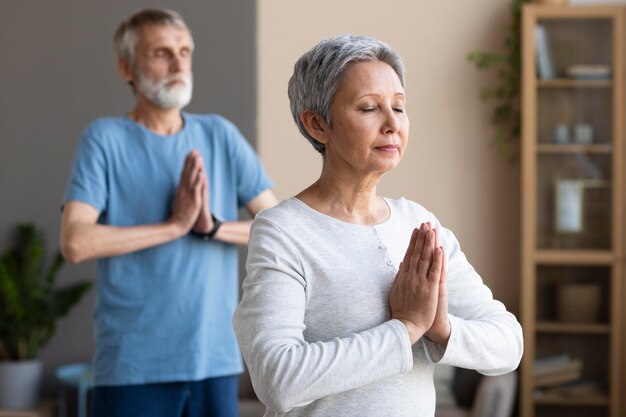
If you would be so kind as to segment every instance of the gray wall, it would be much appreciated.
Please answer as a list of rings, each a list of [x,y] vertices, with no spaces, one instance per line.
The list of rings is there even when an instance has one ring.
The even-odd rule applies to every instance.
[[[135,10],[149,6],[164,6],[180,11],[192,30],[196,45],[194,60],[194,98],[187,110],[200,113],[217,112],[233,120],[254,144],[256,111],[255,0],[203,0],[148,2],[134,0],[97,2],[81,0],[49,1],[0,1],[0,249],[5,250],[16,222],[34,222],[45,230],[51,250],[57,250],[60,217],[59,206],[69,169],[81,132],[91,120],[99,116],[125,113],[132,108],[133,98],[129,88],[118,78],[111,46],[111,38],[118,23]],[[45,364],[45,391],[49,393],[54,389],[53,370],[63,363],[90,360],[94,347],[91,321],[94,290],[65,318],[59,322],[56,335],[40,355]],[[66,265],[60,275],[60,284],[84,278],[95,280],[95,262],[91,261],[80,265]]]

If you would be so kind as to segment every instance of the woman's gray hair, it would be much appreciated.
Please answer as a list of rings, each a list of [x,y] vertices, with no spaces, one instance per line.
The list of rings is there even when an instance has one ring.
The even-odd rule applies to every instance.
[[[331,110],[333,99],[342,78],[349,65],[355,62],[366,61],[380,61],[389,65],[395,72],[404,88],[404,65],[400,56],[388,45],[381,41],[370,37],[347,34],[323,40],[310,50],[301,56],[294,65],[294,71],[288,85],[288,93],[292,115],[300,131],[312,144],[315,149],[323,155],[325,151],[325,145],[315,139],[308,133],[300,119],[300,115],[307,109],[320,115],[328,125],[331,125]]]
[[[136,50],[138,39],[138,31],[145,25],[155,24],[156,25],[171,25],[183,29],[189,30],[181,15],[172,10],[161,8],[151,8],[138,11],[120,24],[115,33],[113,45],[115,53],[118,59],[128,62],[133,67],[135,63]]]

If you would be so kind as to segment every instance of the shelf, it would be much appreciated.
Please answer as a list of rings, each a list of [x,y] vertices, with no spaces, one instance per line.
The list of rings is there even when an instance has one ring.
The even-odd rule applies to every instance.
[[[621,297],[626,267],[626,208],[625,125],[622,118],[626,113],[625,6],[553,6],[526,4],[522,6],[521,149],[521,324],[525,331],[520,383],[520,417],[615,417],[624,415],[623,375],[623,339],[620,334],[623,321]],[[553,385],[535,378],[535,359],[565,354],[583,362],[582,370],[555,376]],[[572,77],[584,65],[603,66],[605,71],[595,78]],[[556,78],[539,78],[540,74],[551,74]]]
[[[566,265],[610,265],[618,259],[612,251],[598,250],[537,250],[534,255],[535,261],[539,264]]]
[[[606,395],[600,394],[595,395],[572,397],[574,396],[563,396],[548,394],[541,394],[535,397],[535,402],[537,405],[556,406],[609,406],[609,399]]]
[[[610,324],[592,323],[573,323],[551,322],[538,322],[536,325],[536,331],[543,333],[553,333],[576,334],[610,334]]]
[[[537,80],[537,86],[540,88],[609,88],[613,86],[612,80],[608,79],[594,80],[583,80],[575,79],[562,78],[558,79],[542,80]]]
[[[578,144],[556,144],[545,143],[537,145],[537,152],[545,154],[570,154],[568,153],[576,154],[580,153],[595,154],[609,154],[612,152],[612,148],[611,144],[592,144],[588,145]]]

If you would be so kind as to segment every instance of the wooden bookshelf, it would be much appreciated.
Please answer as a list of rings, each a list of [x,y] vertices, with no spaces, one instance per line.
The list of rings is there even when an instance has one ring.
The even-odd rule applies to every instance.
[[[523,8],[522,27],[522,77],[521,290],[522,324],[524,328],[525,352],[521,368],[520,417],[582,416],[605,417],[626,417],[624,387],[619,380],[622,370],[621,323],[621,305],[624,256],[623,242],[626,235],[624,207],[624,105],[626,101],[624,49],[626,45],[624,34],[626,8],[622,6],[551,6],[528,4]],[[535,359],[565,354],[583,362],[579,378],[597,384],[598,392],[574,397],[552,394],[561,391],[535,387]],[[610,70],[610,79],[573,79],[563,76],[572,65],[606,65]],[[556,78],[544,79],[550,72],[538,65],[538,54],[545,64],[545,43],[537,53],[536,26],[541,26],[549,42],[549,54]],[[580,125],[593,126],[593,140],[559,136],[564,126],[571,130]],[[577,287],[594,289],[580,294],[578,298],[564,298],[565,291]],[[558,188],[564,181],[574,185],[569,188]],[[562,307],[580,307],[580,319],[575,310]],[[591,188],[584,188],[584,184],[596,184]],[[564,314],[574,311],[574,318]]]

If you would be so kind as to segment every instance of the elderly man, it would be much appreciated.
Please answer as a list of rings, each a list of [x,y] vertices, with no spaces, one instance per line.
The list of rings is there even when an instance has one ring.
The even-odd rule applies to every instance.
[[[252,149],[234,125],[218,115],[196,115],[180,111],[191,100],[193,39],[180,15],[164,8],[138,11],[119,26],[114,41],[120,76],[132,86],[136,101],[133,110],[122,116],[98,119],[87,128],[81,140],[65,194],[61,230],[61,245],[64,256],[73,263],[98,258],[98,294],[95,316],[96,333],[94,415],[110,417],[232,416],[237,415],[237,375],[242,372],[242,364],[231,322],[238,295],[236,244],[247,244],[251,222],[237,220],[237,208],[244,205],[252,215],[276,203],[269,179]]]

